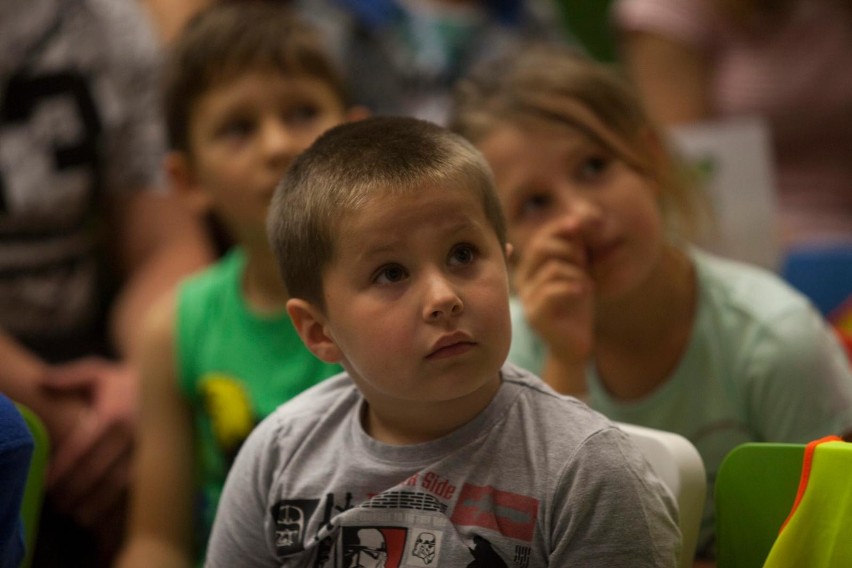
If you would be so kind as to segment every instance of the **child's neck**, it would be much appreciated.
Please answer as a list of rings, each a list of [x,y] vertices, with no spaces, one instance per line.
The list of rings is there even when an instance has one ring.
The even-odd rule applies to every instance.
[[[659,266],[637,293],[614,306],[608,306],[600,310],[596,329],[595,360],[601,380],[612,395],[625,400],[636,399],[648,394],[667,379],[678,365],[689,343],[696,313],[698,289],[694,268],[689,257],[674,247],[666,249]]]
[[[289,298],[279,272],[276,259],[270,250],[260,250],[246,249],[246,263],[242,281],[242,290],[245,301],[251,310],[260,314],[277,314],[283,311]]]
[[[410,445],[432,441],[450,434],[474,419],[487,408],[496,395],[502,382],[498,374],[497,378],[482,388],[462,398],[449,401],[430,402],[415,404],[401,404],[396,400],[383,400],[382,396],[373,394],[369,396],[362,422],[365,430],[372,438],[384,443],[394,445]]]

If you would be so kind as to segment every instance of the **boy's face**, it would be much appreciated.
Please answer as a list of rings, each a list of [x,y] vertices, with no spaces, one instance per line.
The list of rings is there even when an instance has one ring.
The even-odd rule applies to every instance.
[[[381,196],[368,201],[363,209],[342,219],[336,241],[335,258],[324,273],[325,329],[342,355],[342,362],[374,408],[392,404],[395,410],[422,403],[490,399],[499,384],[499,370],[507,356],[510,342],[509,293],[505,253],[485,216],[481,202],[472,192],[426,184],[415,194],[397,197]]]
[[[256,71],[247,73],[213,87],[197,101],[190,120],[190,153],[189,168],[195,190],[223,220],[235,239],[245,245],[266,244],[265,217],[274,189],[293,159],[327,129],[345,120],[345,110],[335,92],[323,81],[309,76],[285,76],[275,72]]]

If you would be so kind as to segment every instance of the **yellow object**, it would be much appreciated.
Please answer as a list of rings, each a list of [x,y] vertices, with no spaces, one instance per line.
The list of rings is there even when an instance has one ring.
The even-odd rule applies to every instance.
[[[208,374],[200,382],[200,389],[203,395],[206,408],[211,420],[216,438],[221,447],[227,451],[236,451],[255,425],[256,421],[248,394],[241,382],[225,374]]]
[[[837,436],[813,442],[806,451],[798,496],[792,510],[766,560],[763,568],[792,568],[797,567],[820,568],[847,568],[852,566],[852,444],[841,442]]]

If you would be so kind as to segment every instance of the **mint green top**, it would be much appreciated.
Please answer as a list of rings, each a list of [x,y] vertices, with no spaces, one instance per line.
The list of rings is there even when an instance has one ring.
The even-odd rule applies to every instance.
[[[699,556],[713,556],[713,480],[724,456],[738,444],[754,441],[805,443],[824,436],[852,430],[852,372],[838,341],[811,303],[772,273],[692,249],[699,289],[698,311],[691,339],[675,371],[658,389],[639,400],[624,402],[610,396],[592,364],[588,368],[589,405],[614,420],[675,432],[690,440],[702,456],[708,476],[708,494],[698,547]],[[513,342],[509,360],[540,374],[547,350],[525,322],[518,299],[513,300]]]
[[[305,389],[340,371],[340,367],[322,362],[305,348],[286,313],[273,316],[259,316],[252,313],[245,303],[240,286],[247,258],[241,248],[235,248],[212,267],[186,280],[180,287],[177,308],[177,353],[180,387],[193,411],[197,446],[197,471],[199,488],[196,531],[200,554],[206,544],[226,475],[242,443],[254,426],[277,407]]]

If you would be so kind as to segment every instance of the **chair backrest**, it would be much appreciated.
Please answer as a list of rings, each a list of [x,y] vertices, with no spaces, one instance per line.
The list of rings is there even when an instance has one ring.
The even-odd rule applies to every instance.
[[[44,480],[47,468],[50,451],[50,443],[48,433],[41,419],[30,409],[24,405],[16,403],[18,409],[24,418],[34,439],[34,448],[21,506],[21,514],[25,532],[24,538],[26,547],[26,555],[20,567],[25,568],[31,565],[38,531],[38,526],[44,494]]]
[[[682,537],[682,551],[679,566],[683,568],[692,567],[702,515],[705,505],[707,484],[704,464],[696,448],[684,437],[674,433],[625,423],[618,423],[619,428],[628,434],[644,455],[656,473],[667,486],[675,498],[679,508],[679,520]]]
[[[790,512],[796,496],[801,475],[805,444],[757,443],[746,443],[735,448],[723,460],[715,481],[716,559],[718,568],[761,568],[782,526]]]

